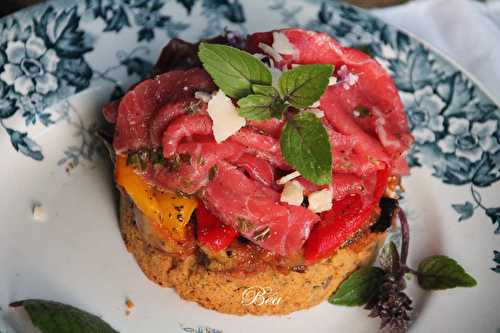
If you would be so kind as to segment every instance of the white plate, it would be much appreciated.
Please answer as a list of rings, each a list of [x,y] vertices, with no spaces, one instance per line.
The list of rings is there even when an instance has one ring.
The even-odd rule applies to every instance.
[[[114,91],[118,93],[146,72],[168,39],[176,34],[191,41],[220,33],[225,27],[242,32],[262,31],[284,26],[300,26],[329,32],[348,45],[367,48],[393,74],[406,106],[417,143],[411,153],[412,175],[404,180],[407,191],[405,205],[411,221],[411,245],[409,263],[413,264],[430,254],[446,254],[458,260],[479,281],[476,288],[427,293],[409,286],[416,308],[413,315],[418,319],[412,327],[415,332],[497,332],[500,327],[500,253],[500,207],[500,111],[486,95],[457,68],[441,56],[407,35],[355,8],[333,2],[328,4],[310,0],[280,1],[176,0],[91,0],[87,1],[53,1],[0,20],[0,183],[2,189],[0,203],[0,318],[21,332],[27,330],[8,307],[9,302],[27,298],[42,298],[68,303],[100,315],[120,332],[377,332],[378,321],[367,318],[366,310],[340,307],[324,303],[312,309],[281,317],[239,317],[220,314],[179,299],[172,290],[160,288],[147,280],[123,245],[118,228],[111,168],[98,146],[94,134],[101,107]],[[33,221],[32,206],[41,203],[46,215],[46,222]],[[125,316],[124,299],[129,296],[136,304],[130,316]]]

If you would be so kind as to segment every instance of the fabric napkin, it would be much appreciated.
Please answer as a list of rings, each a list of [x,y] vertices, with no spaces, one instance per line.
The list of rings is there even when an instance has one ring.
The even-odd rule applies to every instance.
[[[411,33],[430,44],[457,63],[483,86],[487,93],[500,105],[500,1],[496,0],[484,3],[470,0],[416,0],[404,5],[396,6],[372,11],[375,15],[389,23]]]

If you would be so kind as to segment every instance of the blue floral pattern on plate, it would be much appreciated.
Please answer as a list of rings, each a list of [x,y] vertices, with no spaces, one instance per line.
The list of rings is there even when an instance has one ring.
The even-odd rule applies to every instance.
[[[159,47],[169,38],[188,35],[195,39],[214,36],[228,29],[246,33],[246,13],[251,4],[239,0],[95,0],[71,1],[52,1],[23,12],[0,19],[0,127],[15,150],[36,161],[44,160],[43,148],[34,140],[36,127],[45,128],[62,124],[74,128],[75,140],[62,152],[58,164],[68,167],[92,161],[103,154],[95,135],[99,123],[85,121],[69,100],[71,96],[104,82],[112,86],[111,99],[119,97],[125,92],[129,84],[148,74],[153,65],[152,45]],[[330,33],[346,45],[359,48],[375,57],[393,76],[407,111],[411,129],[416,141],[407,158],[413,168],[425,167],[432,170],[434,176],[445,184],[464,187],[471,199],[451,204],[459,222],[469,220],[477,211],[484,212],[496,228],[495,233],[500,235],[500,206],[490,207],[483,203],[481,192],[500,180],[500,109],[467,76],[444,58],[401,31],[397,30],[359,9],[334,1],[308,0],[299,1],[273,0],[266,4],[268,10],[281,20],[281,26],[298,26]],[[115,53],[112,61],[102,68],[95,57],[100,39],[111,36],[117,36],[124,31],[132,33],[136,42],[133,49],[110,48]],[[223,331],[204,326],[192,327],[180,326],[181,331],[196,333],[219,333]],[[500,251],[493,249],[493,263],[488,265],[493,272],[500,273]],[[313,16],[302,14],[304,7],[313,8]],[[191,25],[191,19],[196,11],[196,26]]]

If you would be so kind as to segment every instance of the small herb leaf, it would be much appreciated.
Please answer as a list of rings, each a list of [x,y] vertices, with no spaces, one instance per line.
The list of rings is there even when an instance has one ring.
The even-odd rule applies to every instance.
[[[328,65],[312,64],[310,65],[301,65],[283,73],[279,80],[279,87],[284,98],[288,102],[293,106],[297,108],[304,108],[308,107],[318,100],[322,95],[327,87],[333,71],[333,65]]]
[[[329,302],[333,304],[349,306],[359,306],[368,302],[372,296],[376,294],[380,285],[383,281],[384,271],[377,267],[365,267],[356,271],[343,282],[335,293],[329,298]]]
[[[262,95],[249,95],[245,97],[238,100],[239,107],[238,112],[241,116],[247,119],[256,120],[261,120],[268,119],[272,117],[272,112],[271,108],[273,103],[273,97]]]
[[[93,333],[97,332],[106,333],[119,333],[100,318],[94,315],[69,305],[51,301],[31,299],[29,300],[19,301],[11,304],[12,308],[22,306],[27,312],[34,325],[40,329],[44,333]]]
[[[319,185],[331,183],[332,159],[331,148],[328,135],[321,121],[316,115],[307,112],[303,112],[297,114],[290,118],[283,128],[280,139],[281,148],[284,159],[307,179]]]
[[[256,84],[263,85],[270,85],[272,80],[271,74],[267,67],[258,59],[246,52],[233,47],[218,44],[200,43],[198,54],[203,65],[216,84],[225,94],[234,98],[240,98],[248,95],[252,93],[252,85]]]
[[[275,98],[279,97],[279,93],[273,86],[269,86],[263,85],[254,84],[253,86],[252,84],[252,89],[255,94],[263,95],[268,96]]]
[[[465,272],[465,270],[454,260],[448,257],[440,255],[432,256],[425,259],[419,264],[417,275],[419,284],[423,289],[430,290],[448,289],[458,287],[472,287],[477,285],[475,279]]]

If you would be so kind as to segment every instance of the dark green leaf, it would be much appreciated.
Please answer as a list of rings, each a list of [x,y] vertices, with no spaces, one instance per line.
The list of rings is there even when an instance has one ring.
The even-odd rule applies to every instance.
[[[12,308],[22,306],[26,310],[34,325],[40,329],[44,333],[119,333],[100,318],[94,315],[71,306],[56,302],[42,300],[33,299],[15,302],[11,304]]]
[[[333,65],[324,65],[314,64],[312,65],[302,65],[283,73],[279,80],[279,86],[284,99],[296,108],[304,108],[310,106],[320,98],[327,87],[333,71]]]
[[[477,285],[475,279],[465,272],[463,268],[454,260],[448,257],[440,255],[436,255],[425,259],[419,265],[417,273],[419,285],[424,289],[429,290],[433,290],[448,289],[458,287],[472,287]]]
[[[290,118],[283,128],[280,139],[281,148],[284,159],[302,175],[307,179],[317,184],[331,184],[332,161],[331,148],[327,133],[320,119],[312,113],[306,112],[301,112]]]
[[[249,95],[245,97],[238,100],[239,107],[238,112],[241,116],[247,119],[256,120],[261,120],[268,119],[272,117],[272,111],[271,107],[273,103],[273,97],[261,95]]]
[[[391,241],[385,245],[382,250],[379,257],[379,261],[381,266],[387,271],[393,271],[393,272],[398,270],[400,265],[399,260],[399,253],[396,244],[392,241]]]
[[[248,53],[233,47],[217,44],[201,43],[199,47],[199,57],[205,69],[211,76],[217,86],[229,96],[236,98],[241,98],[252,93],[252,85],[258,84],[261,85],[271,85],[271,74],[267,67],[259,60]]]
[[[384,271],[377,267],[364,267],[355,272],[344,281],[342,283],[335,293],[328,299],[331,304],[350,306],[359,306],[364,304],[369,301],[371,297],[377,293],[379,287],[383,281]]]
[[[273,86],[257,85],[252,85],[252,90],[256,93],[240,99],[237,103],[240,107],[238,111],[240,115],[248,119],[255,120],[263,120],[273,117],[281,119],[282,115],[286,108],[285,104],[279,95],[278,91]]]

